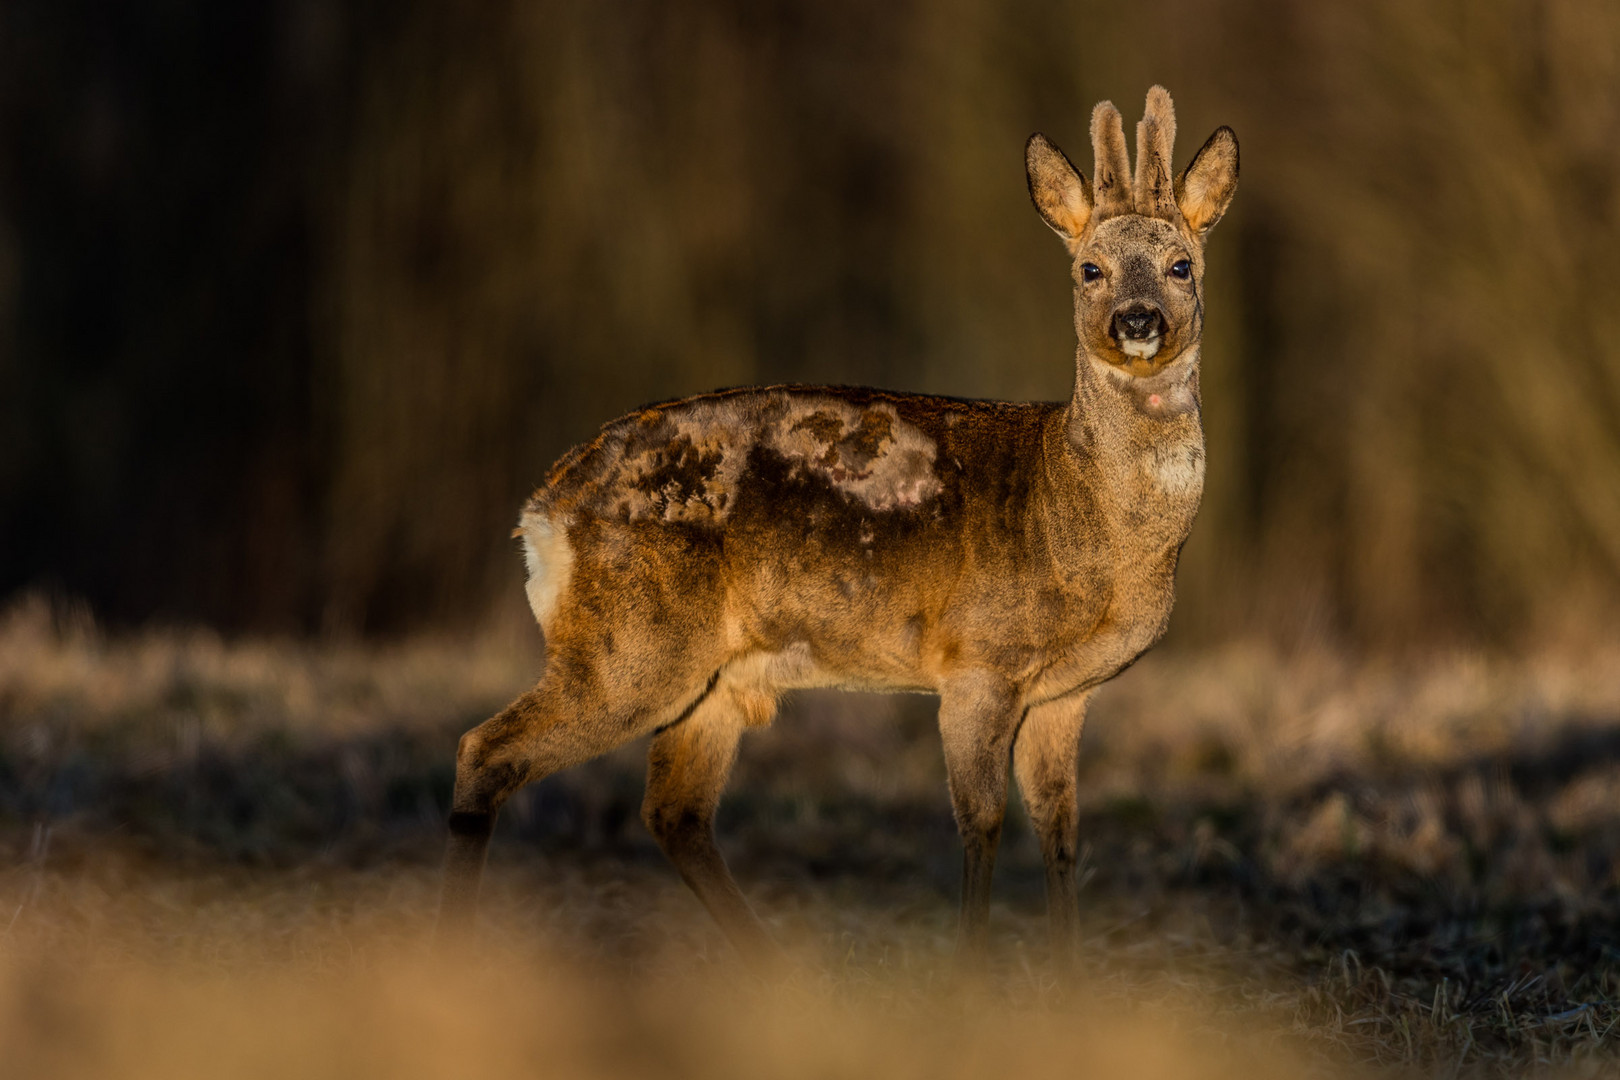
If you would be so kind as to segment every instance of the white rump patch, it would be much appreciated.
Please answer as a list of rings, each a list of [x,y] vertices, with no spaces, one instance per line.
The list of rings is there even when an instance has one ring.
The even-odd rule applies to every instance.
[[[523,513],[519,528],[528,575],[526,591],[530,606],[543,631],[547,630],[562,593],[569,583],[573,561],[573,553],[566,538],[566,531],[543,512],[530,511]]]

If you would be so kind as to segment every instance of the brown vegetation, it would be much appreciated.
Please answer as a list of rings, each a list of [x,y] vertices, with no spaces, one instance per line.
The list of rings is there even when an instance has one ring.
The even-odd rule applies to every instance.
[[[485,894],[492,959],[473,986],[425,961],[455,734],[533,678],[530,633],[385,648],[254,643],[227,646],[205,633],[109,639],[38,606],[15,609],[0,636],[0,927],[0,1031],[68,1072],[95,1072],[96,1054],[148,1047],[158,1061],[202,1047],[235,1060],[324,1059],[340,1040],[364,1063],[407,1049],[429,1076],[450,1048],[506,1023],[515,1007],[534,1021],[484,1045],[514,1070],[560,1038],[588,1074],[668,1074],[759,1052],[792,1076],[801,1042],[829,1043],[932,1067],[985,1054],[1115,1055],[1144,1044],[1132,1022],[1181,1032],[1201,1054],[1215,1031],[1240,1031],[1239,1048],[1324,1062],[1415,1063],[1424,1075],[1519,1074],[1542,1060],[1613,1070],[1620,992],[1613,928],[1620,920],[1620,710],[1610,649],[1503,660],[1464,652],[1428,664],[1353,663],[1330,651],[1234,646],[1203,654],[1150,656],[1098,696],[1081,756],[1083,983],[1072,999],[1059,995],[1046,971],[1040,850],[1015,810],[998,867],[987,1013],[965,1024],[938,990],[950,972],[959,856],[929,699],[804,696],[744,742],[735,783],[720,813],[720,840],[757,909],[797,956],[786,997],[743,992],[722,940],[638,823],[645,750],[638,745],[520,793],[504,816]],[[671,1007],[689,1007],[712,1036],[697,1041],[665,1024]],[[211,1020],[185,1028],[154,1001],[170,993]],[[1053,1043],[1003,1039],[1054,1024],[1068,1033]],[[589,1019],[564,1022],[549,1010],[561,998]],[[737,1007],[759,1023],[727,1026]]]

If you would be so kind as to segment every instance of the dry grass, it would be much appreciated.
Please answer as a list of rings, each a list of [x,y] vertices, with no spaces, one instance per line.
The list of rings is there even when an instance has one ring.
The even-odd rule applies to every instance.
[[[1014,1006],[978,989],[941,992],[900,977],[857,982],[803,968],[798,976],[760,985],[714,969],[662,972],[634,980],[561,962],[533,944],[442,964],[429,960],[419,939],[392,933],[368,936],[348,933],[307,933],[297,960],[238,958],[228,964],[103,958],[100,952],[11,959],[0,966],[0,1033],[21,1076],[404,1076],[755,1077],[1059,1075],[1224,1078],[1296,1075],[1303,1060],[1259,1037],[1214,1029],[1205,1010],[1173,988],[1148,999],[1100,990],[1040,1009]]]
[[[949,977],[958,853],[927,698],[808,697],[793,701],[773,730],[750,738],[719,828],[740,877],[797,961],[778,981],[757,985],[734,970],[721,940],[639,827],[640,748],[635,746],[525,792],[504,815],[493,855],[484,942],[452,964],[432,963],[425,951],[455,735],[500,705],[532,676],[537,660],[523,635],[386,647],[222,641],[188,632],[106,640],[85,621],[25,603],[0,628],[0,1042],[29,1075],[516,1074],[548,1068],[570,1075],[967,1075],[991,1068],[1104,1075],[1298,1075],[1300,1070],[1391,1067],[1421,1075],[1610,1075],[1620,1062],[1610,1031],[1620,1022],[1620,811],[1620,651],[1506,659],[1464,654],[1395,663],[1253,647],[1150,657],[1100,696],[1083,753],[1086,973],[1080,989],[1062,993],[1046,974],[1039,855],[1015,808],[998,871],[993,969],[972,987]]]

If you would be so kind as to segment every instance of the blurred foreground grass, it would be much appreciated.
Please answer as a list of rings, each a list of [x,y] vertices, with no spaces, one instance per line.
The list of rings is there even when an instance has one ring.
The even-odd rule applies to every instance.
[[[1620,1056],[1620,687],[1617,649],[1507,659],[1474,654],[1357,661],[1324,649],[1247,647],[1150,657],[1098,696],[1083,752],[1085,974],[1079,989],[1059,990],[1045,971],[1040,856],[1015,804],[998,868],[994,963],[981,985],[949,975],[959,854],[928,699],[805,695],[747,742],[719,826],[738,876],[796,960],[779,981],[761,986],[735,970],[719,936],[640,828],[641,747],[636,745],[524,792],[504,813],[493,854],[483,941],[450,965],[426,952],[455,738],[523,688],[540,663],[527,633],[384,646],[221,640],[183,631],[109,639],[69,612],[25,602],[0,622],[0,1044],[25,1075],[738,1075],[977,1075],[991,1070],[1129,1076],[1299,1075],[1299,1069],[1405,1067],[1421,1075],[1524,1075],[1550,1064],[1572,1075],[1613,1075]]]

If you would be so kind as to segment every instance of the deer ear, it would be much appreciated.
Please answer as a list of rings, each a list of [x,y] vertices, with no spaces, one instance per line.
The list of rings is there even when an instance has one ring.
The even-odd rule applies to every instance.
[[[1174,186],[1175,199],[1180,212],[1195,235],[1201,236],[1209,231],[1224,214],[1235,192],[1239,171],[1239,154],[1237,138],[1229,127],[1223,126],[1215,131],[1176,180]]]
[[[1092,192],[1086,179],[1057,147],[1037,132],[1026,143],[1026,168],[1029,191],[1037,210],[1048,225],[1069,244],[1073,245],[1084,231],[1092,212]]]

